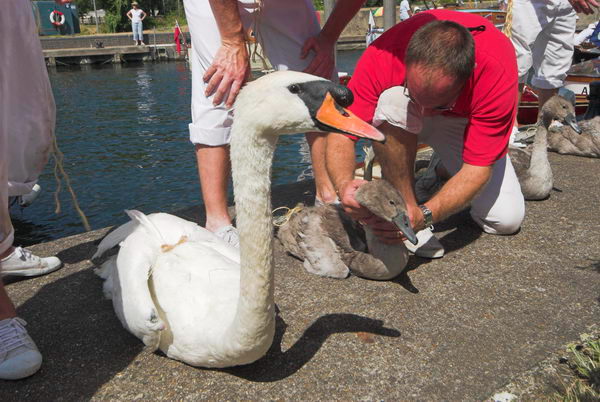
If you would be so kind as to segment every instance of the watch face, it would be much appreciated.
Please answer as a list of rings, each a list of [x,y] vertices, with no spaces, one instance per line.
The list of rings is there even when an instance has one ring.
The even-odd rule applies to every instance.
[[[431,209],[430,211],[425,205],[419,205],[419,206],[423,213],[424,217],[424,223],[426,227],[431,226],[433,222]]]

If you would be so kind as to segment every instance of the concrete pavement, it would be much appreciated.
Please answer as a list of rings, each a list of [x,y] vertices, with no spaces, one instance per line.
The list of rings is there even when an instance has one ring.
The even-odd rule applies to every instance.
[[[433,261],[411,257],[407,274],[390,282],[367,281],[353,276],[345,280],[324,279],[307,273],[299,262],[276,248],[276,302],[279,310],[276,337],[268,355],[252,365],[224,370],[198,369],[143,350],[143,343],[123,329],[113,313],[111,302],[103,298],[100,279],[93,274],[90,258],[105,229],[30,247],[39,255],[59,255],[66,267],[48,276],[8,284],[7,288],[45,358],[41,371],[27,380],[0,383],[0,400],[84,400],[93,399],[192,400],[201,399],[340,400],[483,400],[524,374],[559,348],[600,321],[600,160],[550,154],[557,189],[546,202],[527,202],[527,216],[521,231],[515,236],[484,235],[464,212],[435,227],[447,253],[443,259]],[[293,206],[298,199],[311,199],[311,182],[276,188],[274,206]],[[183,214],[198,219],[199,210],[192,208]]]

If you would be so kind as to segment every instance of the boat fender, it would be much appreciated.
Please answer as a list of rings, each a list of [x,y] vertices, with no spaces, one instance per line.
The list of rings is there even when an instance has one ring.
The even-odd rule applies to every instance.
[[[65,17],[63,13],[57,10],[53,10],[50,14],[49,18],[51,23],[56,26],[60,26],[64,25],[65,21]]]

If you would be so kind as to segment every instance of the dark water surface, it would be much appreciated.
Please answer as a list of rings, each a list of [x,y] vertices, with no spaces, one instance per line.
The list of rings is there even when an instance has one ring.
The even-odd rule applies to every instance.
[[[80,205],[94,230],[127,221],[124,209],[137,209],[146,213],[161,211],[168,212],[200,203],[201,199],[193,147],[188,138],[188,125],[190,118],[191,75],[186,63],[173,62],[95,67],[89,66],[73,69],[61,69],[49,71],[57,108],[57,121],[56,134],[59,146],[64,155],[64,167],[69,175]],[[51,158],[39,181],[43,191],[31,206],[22,209],[13,205],[11,212],[16,233],[16,244],[27,245],[80,233],[84,230],[64,186],[59,196],[63,212],[55,215],[53,193],[57,187],[53,172],[54,162]],[[273,184],[279,184],[294,182],[311,176],[308,148],[302,135],[280,136],[273,169]],[[339,52],[338,59],[339,70],[352,73],[361,51]]]

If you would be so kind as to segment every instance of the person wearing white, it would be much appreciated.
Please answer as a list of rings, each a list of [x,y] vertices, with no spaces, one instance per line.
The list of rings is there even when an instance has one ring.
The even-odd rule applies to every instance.
[[[55,118],[55,105],[29,0],[5,0],[0,18],[0,59],[4,61],[0,73],[0,275],[31,276],[45,274],[60,268],[61,262],[57,257],[39,258],[24,248],[13,247],[14,235],[8,208],[8,197],[30,193],[48,159],[54,134]],[[41,365],[42,357],[25,328],[25,321],[17,317],[15,308],[0,280],[0,379],[14,380],[26,377],[35,373]]]
[[[325,26],[321,30],[311,0],[217,0],[202,1],[184,0],[185,9],[192,42],[192,122],[189,126],[190,140],[195,145],[198,170],[206,213],[206,228],[235,246],[238,242],[237,233],[227,209],[227,190],[230,165],[228,147],[233,116],[231,107],[238,92],[249,74],[249,57],[246,47],[244,33],[251,29],[274,69],[303,71],[331,79],[337,79],[334,64],[333,49],[342,30],[360,8],[362,0],[338,2]],[[324,202],[333,202],[336,198],[335,191],[327,175],[324,161],[325,137],[317,133],[307,133],[307,139],[310,145],[318,199]]]
[[[127,17],[131,20],[133,36],[133,39],[136,45],[144,45],[143,38],[143,21],[146,17],[146,13],[142,10],[137,7],[139,7],[138,3],[134,1],[132,4],[132,9],[127,12]]]
[[[587,14],[593,13],[593,8],[599,5],[596,0],[514,0],[512,5],[513,15],[511,37],[517,56],[519,80],[519,100],[526,82],[529,70],[533,67],[534,73],[531,83],[536,89],[540,109],[547,100],[558,92],[559,88],[563,86],[564,80],[571,65],[574,48],[574,36],[576,25],[576,12],[581,12]]]
[[[399,12],[399,16],[401,21],[405,21],[406,20],[412,16],[412,12],[410,8],[409,1],[407,0],[402,0],[400,4]]]

